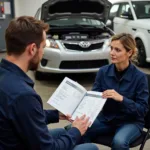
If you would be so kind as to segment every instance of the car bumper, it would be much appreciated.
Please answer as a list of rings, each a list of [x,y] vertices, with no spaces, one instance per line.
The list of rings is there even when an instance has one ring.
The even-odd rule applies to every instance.
[[[39,72],[52,73],[84,73],[97,72],[101,66],[106,65],[110,63],[109,54],[109,50],[97,50],[85,52],[79,51],[68,51],[70,50],[63,51],[49,48],[45,48],[45,49],[42,61],[41,62],[39,65],[38,70]]]

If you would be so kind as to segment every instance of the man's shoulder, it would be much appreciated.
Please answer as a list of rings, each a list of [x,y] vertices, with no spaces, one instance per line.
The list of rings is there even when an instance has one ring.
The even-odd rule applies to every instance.
[[[4,74],[4,71],[1,75],[0,73],[0,91],[1,91],[6,95],[7,95],[12,98],[14,98],[24,93],[35,94],[35,92],[32,87],[27,84],[23,79],[22,81],[22,78],[18,76],[17,75],[12,73],[6,72]]]

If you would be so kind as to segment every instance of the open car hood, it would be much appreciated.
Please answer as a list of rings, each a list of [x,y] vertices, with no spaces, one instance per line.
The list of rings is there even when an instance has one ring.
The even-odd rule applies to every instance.
[[[46,21],[53,20],[53,19],[66,17],[80,16],[98,19],[106,23],[109,14],[110,6],[111,8],[111,3],[107,0],[48,0],[47,2],[43,3],[42,7],[41,18],[42,20]]]

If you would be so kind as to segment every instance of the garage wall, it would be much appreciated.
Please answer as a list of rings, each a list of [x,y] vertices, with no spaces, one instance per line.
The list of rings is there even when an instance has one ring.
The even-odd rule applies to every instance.
[[[42,3],[46,1],[47,0],[15,0],[15,15],[16,17],[24,15],[34,16],[37,10],[41,5]]]

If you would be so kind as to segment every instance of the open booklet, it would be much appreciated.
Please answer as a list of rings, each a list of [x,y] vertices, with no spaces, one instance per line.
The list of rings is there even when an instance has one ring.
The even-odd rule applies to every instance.
[[[77,116],[80,117],[84,114],[89,117],[90,117],[91,124],[93,123],[99,113],[102,109],[106,101],[106,99],[102,98],[102,92],[88,91],[82,86],[78,83],[72,80],[67,77],[64,78],[64,79],[53,94],[50,98],[47,103],[49,104],[58,110],[65,115],[69,114],[72,116],[72,120],[76,120],[75,119]]]

